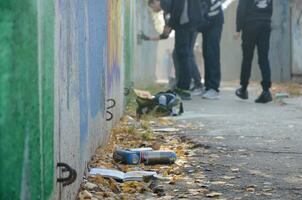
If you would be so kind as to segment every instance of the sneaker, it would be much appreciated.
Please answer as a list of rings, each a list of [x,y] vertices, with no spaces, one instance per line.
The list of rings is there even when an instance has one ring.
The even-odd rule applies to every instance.
[[[202,87],[198,88],[196,88],[190,93],[194,96],[201,96],[207,91]]]
[[[175,91],[176,94],[183,100],[191,100],[192,99],[191,96],[190,92],[187,90],[185,90],[177,88]]]
[[[263,91],[259,97],[255,100],[255,103],[263,103],[263,104],[271,102],[273,99],[271,94],[270,91]]]
[[[217,91],[213,89],[210,89],[206,91],[202,96],[203,99],[215,100],[219,99],[219,92],[217,92]]]
[[[243,89],[244,88],[241,88],[237,89],[235,93],[236,95],[237,96],[242,99],[245,100],[249,99],[248,98],[248,91]]]

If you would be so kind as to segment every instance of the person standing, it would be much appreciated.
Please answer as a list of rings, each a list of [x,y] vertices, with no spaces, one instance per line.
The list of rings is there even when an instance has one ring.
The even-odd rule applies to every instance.
[[[196,79],[199,79],[199,83],[202,80],[196,76],[197,75],[192,76],[192,71],[199,73],[198,69],[192,69],[195,67],[197,68],[193,51],[194,46],[196,38],[196,31],[182,27],[182,24],[185,24],[189,22],[189,17],[186,11],[188,8],[188,0],[149,0],[148,3],[154,12],[159,12],[162,10],[164,11],[165,27],[163,33],[158,37],[152,38],[146,38],[152,40],[166,39],[169,35],[173,27],[175,31],[175,46],[173,55],[173,59],[175,63],[175,67],[177,80],[177,85],[175,91],[183,100],[191,100],[191,95],[189,90],[192,77],[197,77]]]
[[[208,99],[219,99],[219,90],[221,79],[221,75],[220,52],[220,44],[223,27],[224,21],[224,17],[222,7],[222,0],[208,0],[209,8],[208,16],[209,24],[207,28],[202,31],[203,41],[202,48],[203,46],[203,53],[205,69],[205,81],[204,85],[205,87],[205,91],[201,98]]]
[[[272,96],[270,91],[271,85],[271,72],[269,60],[270,37],[271,33],[271,20],[273,12],[273,0],[239,0],[239,4],[237,10],[237,26],[235,35],[235,39],[239,39],[242,32],[242,43],[243,59],[241,67],[240,88],[236,90],[236,95],[240,98],[245,100],[248,99],[248,87],[251,74],[252,62],[254,55],[255,48],[257,47],[258,55],[259,60],[258,61],[260,68],[262,76],[262,81],[261,83],[263,91],[259,97],[254,101],[257,103],[267,103],[272,101]]]

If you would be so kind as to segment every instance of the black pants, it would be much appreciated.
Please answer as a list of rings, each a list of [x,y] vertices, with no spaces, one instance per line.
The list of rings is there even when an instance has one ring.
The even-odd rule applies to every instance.
[[[195,44],[198,33],[196,32],[191,32],[187,34],[185,31],[178,35],[180,35],[184,36],[179,39],[182,39],[183,41],[184,37],[187,37],[188,37],[190,42],[189,62],[189,66],[191,70],[191,79],[193,79],[195,84],[195,87],[200,87],[202,86],[201,81],[201,77],[200,73],[196,60],[195,56],[194,51]],[[178,82],[179,78],[179,68],[180,68],[176,50],[174,48],[173,55],[173,59],[175,70],[176,81]]]
[[[221,14],[211,21],[210,25],[206,30],[202,32],[203,38],[203,53],[205,68],[205,86],[207,90],[212,89],[219,91],[220,84],[221,80],[221,74],[220,53],[220,45],[221,37],[223,26],[224,20],[222,12]]]
[[[262,83],[263,90],[268,90],[271,86],[271,72],[269,60],[269,55],[270,39],[271,27],[269,23],[252,22],[247,24],[244,28],[242,32],[242,41],[243,59],[241,69],[241,86],[246,89],[248,86],[251,73],[252,62],[253,60],[255,48],[257,47],[258,55],[259,60],[258,61],[260,68],[262,76]]]
[[[192,31],[190,31],[183,29],[179,29],[175,31],[175,47],[174,62],[176,71],[177,83],[177,87],[184,90],[189,90],[192,76],[192,72],[196,73],[196,69],[198,71],[193,51],[194,46],[196,39],[196,33]],[[199,74],[199,81],[201,79]]]

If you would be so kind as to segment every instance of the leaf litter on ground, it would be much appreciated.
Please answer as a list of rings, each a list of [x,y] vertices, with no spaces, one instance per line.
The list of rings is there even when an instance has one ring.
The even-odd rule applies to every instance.
[[[178,195],[170,191],[164,192],[153,184],[159,185],[160,183],[174,187],[177,183],[182,182],[188,185],[195,185],[195,179],[187,182],[188,176],[185,172],[185,167],[191,167],[188,161],[188,156],[192,150],[192,143],[184,142],[177,133],[181,128],[175,128],[174,122],[164,118],[155,119],[148,118],[146,119],[142,118],[139,122],[133,117],[126,115],[120,121],[112,130],[109,141],[106,146],[98,148],[89,164],[89,168],[96,168],[115,169],[123,172],[138,171],[154,171],[163,176],[163,180],[148,180],[140,182],[136,181],[119,182],[113,179],[107,179],[97,175],[92,175],[87,177],[87,181],[83,182],[78,198],[79,199],[143,199],[145,194],[153,193],[154,197],[165,195],[174,197]],[[117,147],[126,149],[150,147],[155,150],[173,150],[177,155],[177,162],[172,165],[156,165],[148,166],[143,164],[137,165],[125,165],[114,162],[112,155],[114,151]],[[197,194],[204,195],[208,192],[201,188],[190,188],[188,196]],[[201,178],[196,181],[202,182]],[[199,177],[205,178],[203,175]],[[195,170],[191,172],[196,173]]]

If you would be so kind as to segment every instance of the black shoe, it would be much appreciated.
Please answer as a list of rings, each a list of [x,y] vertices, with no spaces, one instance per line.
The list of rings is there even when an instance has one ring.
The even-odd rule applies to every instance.
[[[249,99],[248,98],[248,91],[243,89],[244,88],[241,88],[237,89],[235,93],[236,95],[237,96],[242,99],[245,100]]]
[[[176,94],[183,100],[192,100],[190,92],[188,90],[184,90],[177,88],[175,91]]]
[[[270,91],[263,91],[262,94],[258,97],[259,98],[255,100],[255,103],[263,103],[263,104],[271,102],[273,99],[271,94]]]

